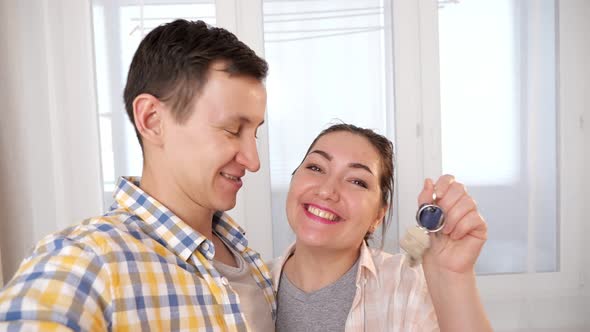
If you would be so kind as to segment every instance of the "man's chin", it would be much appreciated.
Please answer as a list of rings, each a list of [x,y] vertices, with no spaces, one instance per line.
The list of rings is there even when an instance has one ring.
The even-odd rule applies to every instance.
[[[236,199],[235,197],[231,200],[226,200],[217,204],[217,209],[218,211],[227,212],[233,209],[236,205]]]

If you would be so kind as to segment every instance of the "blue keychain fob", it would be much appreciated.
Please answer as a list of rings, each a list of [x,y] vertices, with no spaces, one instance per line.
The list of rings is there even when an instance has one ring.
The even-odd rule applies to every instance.
[[[434,204],[422,204],[419,209],[416,215],[416,220],[420,228],[421,228],[428,232],[438,232],[443,228],[444,224],[444,214],[442,209],[438,206]]]

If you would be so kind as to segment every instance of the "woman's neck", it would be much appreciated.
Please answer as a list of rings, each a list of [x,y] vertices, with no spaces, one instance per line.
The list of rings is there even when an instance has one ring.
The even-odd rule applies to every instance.
[[[284,268],[284,272],[292,283],[298,288],[308,293],[321,289],[335,282],[347,272],[352,267],[359,257],[360,253],[360,247],[356,249],[340,250],[329,250],[322,248],[312,247],[296,244],[295,250],[293,254],[287,261]]]

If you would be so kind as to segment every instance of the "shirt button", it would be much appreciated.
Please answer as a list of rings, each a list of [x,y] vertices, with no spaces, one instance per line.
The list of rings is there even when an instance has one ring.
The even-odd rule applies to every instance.
[[[222,277],[221,280],[223,285],[225,285],[225,286],[229,285],[229,282],[227,278],[226,277]]]

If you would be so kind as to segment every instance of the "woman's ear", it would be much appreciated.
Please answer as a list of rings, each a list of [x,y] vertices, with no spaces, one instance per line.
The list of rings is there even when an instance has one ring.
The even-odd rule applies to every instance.
[[[134,120],[136,129],[141,136],[141,139],[144,146],[151,145],[161,146],[163,143],[162,109],[163,105],[155,96],[145,93],[139,95],[134,99],[133,104]]]
[[[371,233],[375,231],[375,230],[380,224],[384,222],[384,218],[386,213],[388,209],[388,205],[385,205],[380,208],[376,219],[372,225],[370,229],[372,230]]]

